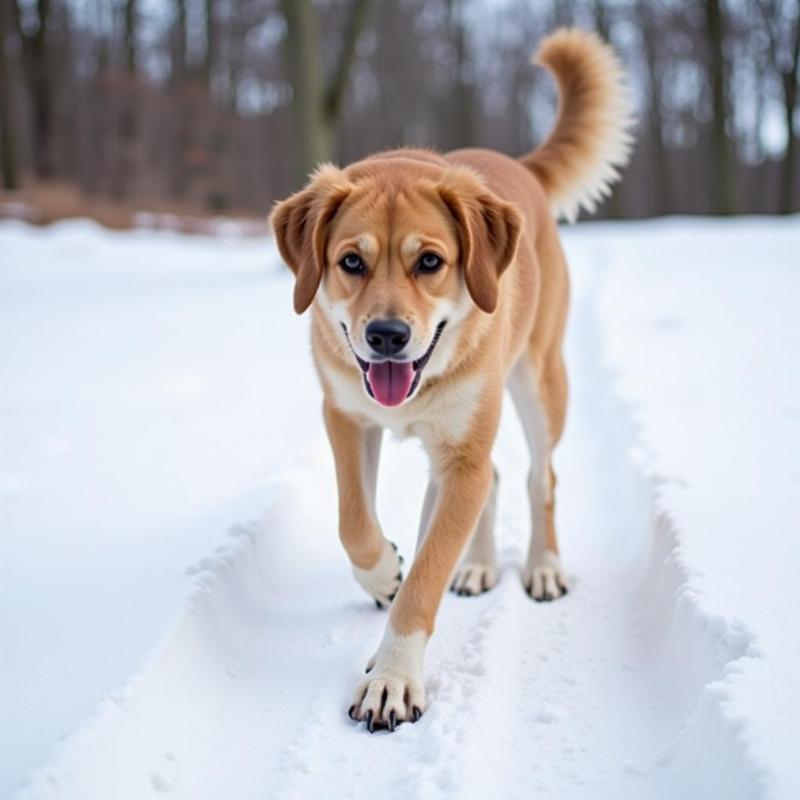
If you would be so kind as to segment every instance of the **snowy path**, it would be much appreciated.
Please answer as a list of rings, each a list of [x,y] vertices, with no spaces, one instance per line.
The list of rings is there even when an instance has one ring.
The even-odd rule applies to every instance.
[[[344,715],[351,691],[379,639],[386,618],[362,595],[353,581],[335,535],[335,494],[330,457],[320,427],[291,468],[271,486],[271,504],[263,521],[233,530],[229,547],[197,567],[198,587],[171,635],[127,689],[108,698],[94,719],[67,740],[49,765],[37,773],[19,798],[175,798],[364,797],[402,792],[405,797],[675,798],[705,785],[724,798],[760,797],[759,777],[738,739],[737,724],[722,713],[713,688],[748,652],[749,638],[733,626],[705,618],[680,590],[686,575],[671,554],[674,543],[669,525],[652,514],[652,489],[638,468],[628,413],[613,397],[611,376],[605,372],[595,307],[600,268],[592,240],[577,238],[571,245],[575,291],[569,350],[572,393],[568,433],[557,455],[561,541],[574,588],[566,599],[552,604],[532,604],[521,588],[518,570],[527,541],[528,518],[524,496],[525,454],[515,419],[505,416],[497,451],[501,485],[498,519],[502,574],[497,589],[479,598],[445,597],[425,666],[430,708],[418,724],[371,736]],[[379,485],[379,514],[386,533],[410,558],[425,478],[425,462],[413,443],[386,444]],[[302,346],[287,342],[286,363],[298,356],[298,369],[312,369]]]

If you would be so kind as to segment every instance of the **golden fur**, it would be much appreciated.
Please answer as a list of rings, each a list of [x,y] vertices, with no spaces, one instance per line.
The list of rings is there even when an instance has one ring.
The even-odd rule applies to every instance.
[[[567,591],[554,526],[554,476],[549,458],[564,426],[567,386],[561,351],[568,306],[568,274],[552,211],[573,217],[579,203],[591,206],[606,190],[627,155],[629,118],[617,58],[595,35],[563,29],[544,40],[537,58],[554,72],[561,90],[560,113],[552,135],[542,147],[519,160],[488,150],[466,149],[442,155],[425,150],[403,149],[379,154],[341,169],[326,164],[314,174],[306,188],[276,206],[271,219],[280,253],[295,275],[294,305],[298,314],[312,307],[312,349],[324,392],[324,417],[335,459],[339,494],[339,532],[358,579],[381,605],[392,602],[388,629],[369,679],[360,686],[350,716],[393,728],[397,721],[417,718],[425,701],[386,703],[400,685],[416,697],[424,695],[411,652],[432,633],[439,603],[473,530],[491,538],[491,519],[480,525],[493,482],[491,454],[499,419],[504,386],[508,383],[532,449],[530,488],[534,529],[524,581],[534,599],[554,599]],[[375,514],[374,493],[381,429],[419,437],[430,456],[432,476],[418,552],[407,579],[399,586],[399,561],[388,547]],[[365,373],[357,360],[370,361],[364,333],[371,320],[400,319],[410,326],[409,357],[418,360],[432,347],[417,388],[399,406],[383,406],[367,393]],[[347,254],[358,254],[366,268],[362,275],[349,274],[339,264]],[[419,260],[422,253],[437,253],[444,265],[431,274],[421,272]]]

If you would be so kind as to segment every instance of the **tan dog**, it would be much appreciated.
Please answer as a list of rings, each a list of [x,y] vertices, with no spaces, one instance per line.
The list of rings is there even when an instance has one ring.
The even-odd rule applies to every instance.
[[[554,72],[560,86],[561,104],[555,129],[543,146],[517,161],[493,151],[470,149],[444,154],[408,149],[381,153],[343,169],[321,166],[305,189],[275,206],[271,220],[280,252],[296,276],[294,304],[298,314],[312,306],[312,350],[324,392],[324,418],[335,458],[339,495],[339,533],[358,581],[380,607],[392,605],[385,634],[349,709],[351,718],[393,730],[398,722],[418,719],[425,707],[423,655],[444,590],[450,585],[459,594],[474,595],[493,587],[497,578],[493,534],[497,474],[490,461],[506,385],[509,389],[532,453],[529,487],[533,531],[522,583],[535,600],[553,600],[567,592],[554,526],[554,476],[550,456],[563,431],[567,389],[561,350],[568,305],[568,276],[553,212],[573,219],[581,205],[591,210],[618,175],[615,169],[627,161],[631,118],[620,67],[612,51],[593,34],[562,29],[543,41],[536,60]],[[383,536],[375,511],[375,489],[382,430],[420,437],[431,461],[431,477],[423,507],[416,558],[404,583],[397,549]]]

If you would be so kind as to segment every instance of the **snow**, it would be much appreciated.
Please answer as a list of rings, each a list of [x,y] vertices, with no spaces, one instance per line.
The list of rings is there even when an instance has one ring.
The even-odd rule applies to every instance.
[[[800,716],[797,590],[800,387],[797,373],[800,218],[582,225],[564,232],[575,287],[567,350],[572,393],[567,432],[558,452],[560,537],[574,590],[556,604],[533,604],[518,581],[527,533],[522,435],[512,413],[504,416],[496,454],[501,475],[498,520],[501,574],[498,588],[478,598],[445,597],[425,664],[430,707],[419,723],[370,737],[344,714],[352,691],[387,619],[356,586],[336,536],[335,485],[308,345],[307,320],[291,312],[291,280],[265,238],[195,237],[159,232],[108,233],[82,220],[39,230],[17,221],[0,223],[0,791],[22,798],[293,797],[400,793],[410,797],[673,797],[788,798],[800,796],[800,771],[794,757]],[[386,441],[379,483],[379,514],[387,534],[410,560],[427,470],[417,444]]]

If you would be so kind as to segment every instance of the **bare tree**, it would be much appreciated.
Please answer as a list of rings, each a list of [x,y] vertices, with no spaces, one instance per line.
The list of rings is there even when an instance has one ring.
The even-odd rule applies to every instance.
[[[4,189],[13,190],[18,186],[15,115],[15,99],[13,95],[12,82],[10,78],[11,60],[8,53],[9,41],[9,3],[4,0],[0,0],[0,166]]]
[[[661,20],[657,17],[658,11],[650,0],[638,0],[637,6],[649,86],[649,95],[647,105],[648,139],[652,147],[653,156],[654,186],[657,213],[667,213],[671,206],[670,187],[670,179],[667,148],[664,137],[665,129],[665,121],[663,116],[664,100],[662,94],[663,69],[660,54],[660,41],[659,32]]]
[[[787,214],[793,210],[793,197],[796,190],[795,176],[797,172],[797,139],[800,134],[798,130],[798,106],[800,102],[798,96],[798,72],[800,72],[800,8],[796,2],[793,16],[794,22],[794,34],[790,58],[786,68],[782,74],[782,82],[784,101],[784,115],[787,132],[787,145],[784,158],[784,165],[782,186],[780,202],[780,212]]]
[[[711,92],[712,107],[710,168],[711,194],[713,209],[715,213],[724,215],[733,213],[735,206],[735,186],[730,147],[726,126],[729,114],[729,107],[726,93],[727,79],[727,72],[723,46],[726,33],[725,19],[720,0],[705,0],[705,26],[706,42],[709,56],[708,75]]]
[[[606,6],[604,0],[593,0],[592,5],[592,10],[596,29],[601,38],[613,46],[612,31],[612,25],[609,10]],[[612,192],[610,196],[606,199],[605,204],[611,217],[618,218],[623,217],[623,202],[622,185],[616,191]]]
[[[452,80],[453,85],[449,99],[450,113],[444,117],[447,129],[443,138],[445,146],[453,149],[472,145],[475,140],[474,112],[475,94],[471,76],[472,62],[468,39],[469,34],[465,14],[465,0],[447,0],[447,17],[448,31],[453,51]]]
[[[174,0],[175,17],[172,30],[172,80],[177,83],[186,76],[188,70],[187,43],[187,15],[186,0]]]
[[[797,152],[797,139],[800,134],[796,120],[800,106],[800,98],[798,94],[798,72],[800,68],[800,0],[786,0],[785,4],[777,0],[755,0],[754,6],[761,13],[769,43],[769,55],[772,67],[779,77],[787,139],[779,186],[778,208],[781,213],[790,213],[793,209]]]
[[[336,133],[350,74],[355,57],[357,42],[364,24],[370,0],[351,0],[337,61],[326,86],[322,72],[320,52],[319,20],[310,0],[283,0],[282,7],[287,24],[288,33],[286,41],[287,62],[293,90],[293,107],[297,138],[296,155],[296,182],[301,183],[312,169],[321,162],[333,159]]]
[[[125,0],[124,11],[124,44],[126,69],[129,74],[133,74],[136,72],[137,48],[138,9],[137,0]]]
[[[559,22],[592,27],[611,42],[633,74],[631,82],[640,110],[639,144],[619,193],[599,210],[602,216],[733,211],[737,182],[741,209],[752,211],[797,210],[800,196],[799,0],[541,0],[509,0],[497,7],[468,0],[404,0],[371,4],[363,0],[167,0],[168,12],[145,15],[142,0],[0,0],[5,30],[0,54],[0,166],[6,187],[32,176],[74,183],[85,193],[130,203],[263,212],[271,200],[295,188],[320,160],[349,160],[402,143],[448,149],[465,145],[486,146],[516,155],[545,133],[553,112],[553,85],[528,64],[537,39]],[[761,118],[774,122],[777,106],[787,134],[785,151],[771,159]]]
[[[203,72],[206,83],[210,91],[213,70],[215,62],[216,52],[217,26],[216,21],[216,5],[215,0],[204,0],[205,30],[206,37],[203,66]]]
[[[33,147],[35,171],[39,178],[51,178],[54,172],[52,138],[52,120],[53,114],[51,89],[48,65],[47,36],[50,8],[50,0],[36,0],[34,8],[34,21],[33,30],[27,32],[22,23],[22,14],[18,0],[13,0],[12,7],[17,33],[22,44],[23,57],[28,78],[33,109]]]

